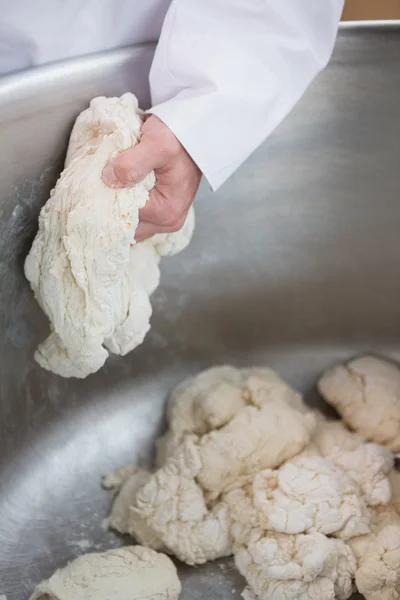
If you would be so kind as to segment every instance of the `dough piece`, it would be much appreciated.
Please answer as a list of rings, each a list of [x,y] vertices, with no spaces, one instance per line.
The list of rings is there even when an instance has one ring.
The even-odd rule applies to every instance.
[[[247,484],[257,473],[266,468],[275,468],[303,450],[309,444],[315,425],[315,419],[313,414],[302,414],[281,400],[271,400],[259,409],[254,406],[247,406],[241,409],[227,425],[202,437],[197,445],[202,466],[196,480],[207,494],[208,499],[217,498],[220,494]]]
[[[277,402],[281,401],[304,413],[309,412],[300,395],[283,381],[275,372],[270,369],[260,367],[240,370],[230,366],[219,366],[207,370],[183,382],[172,393],[168,402],[167,417],[169,428],[167,432],[157,443],[157,466],[162,466],[168,456],[172,455],[185,436],[191,434],[202,436],[226,425],[236,416],[241,409],[248,405],[253,405],[259,408],[271,402]]]
[[[372,513],[372,518],[370,526],[371,532],[368,534],[352,538],[346,542],[351,548],[359,565],[362,558],[367,555],[369,549],[378,536],[386,527],[394,525],[400,527],[400,516],[395,509],[392,503],[388,504],[388,505],[375,507]]]
[[[370,534],[353,538],[347,541],[357,559],[358,569],[356,575],[356,581],[359,591],[365,596],[366,600],[391,600],[400,596],[400,515],[396,509],[396,502],[392,502],[385,506],[377,506],[373,511]]]
[[[391,600],[395,598],[400,598],[400,480],[400,473],[394,468],[389,475],[392,489],[392,500],[387,506],[377,506],[373,512],[370,534],[351,539],[348,543],[356,556],[358,567],[356,578],[357,587],[367,600]]]
[[[29,600],[108,600],[112,599],[117,600],[177,600],[180,594],[181,588],[176,569],[171,560],[166,556],[140,546],[112,550],[102,553],[94,553],[80,556],[64,568],[56,571],[49,579],[39,584]]]
[[[304,457],[287,462],[278,471],[266,470],[258,474],[253,480],[253,494],[254,506],[259,511],[260,524],[263,529],[292,534],[317,532],[338,537],[345,540],[355,536],[370,533],[371,515],[356,483],[343,471],[335,467],[328,461],[319,457]]]
[[[288,535],[276,533],[265,533],[260,530],[255,530],[246,546],[242,547],[235,555],[235,563],[241,574],[245,577],[253,592],[259,600],[345,600],[350,597],[353,591],[353,580],[356,568],[356,561],[350,549],[341,540],[330,539],[319,533],[304,535]]]
[[[196,447],[190,438],[186,438],[174,457],[169,458],[164,467],[157,471],[132,499],[128,527],[129,532],[141,542],[151,545],[148,534],[144,540],[142,536],[143,526],[152,532],[153,538],[160,541],[168,552],[190,565],[201,564],[214,559],[232,554],[232,547],[230,531],[230,521],[228,507],[223,503],[219,503],[210,509],[207,507],[202,490],[197,484],[195,480],[200,468],[199,458]]]
[[[319,418],[317,426],[313,437],[313,441],[317,446],[322,456],[326,458],[331,456],[333,451],[337,450],[344,451],[351,451],[355,450],[366,441],[362,436],[349,430],[343,422],[338,420],[334,421]]]
[[[140,543],[155,550],[164,551],[164,546],[159,535],[152,529],[147,526],[145,521],[139,517],[131,508],[136,505],[137,495],[140,489],[151,479],[152,475],[149,471],[142,469],[136,468],[124,482],[120,488],[116,487],[119,492],[114,502],[109,519],[109,524],[110,528],[115,530],[122,534],[129,534],[133,537]],[[122,469],[106,478],[106,484],[118,480],[118,474],[124,473]]]
[[[155,181],[154,173],[150,173],[139,183],[129,188],[111,189],[103,184],[101,174],[107,162],[121,151],[133,146],[139,141],[142,119],[135,95],[125,94],[120,98],[95,98],[76,120],[71,136],[65,168],[40,215],[38,232],[25,263],[25,272],[38,302],[50,321],[52,334],[38,347],[35,357],[41,366],[65,377],[85,377],[102,367],[110,352],[124,355],[142,343],[150,327],[151,307],[149,296],[159,284],[159,260],[162,253],[171,254],[187,245],[193,232],[194,218],[192,209],[182,230],[132,247],[140,209],[144,206]]]
[[[339,365],[327,371],[318,382],[319,391],[328,402],[333,405],[349,426],[367,439],[383,445],[393,452],[400,451],[400,370],[393,364],[371,356],[364,356],[345,365]]]
[[[363,444],[353,451],[340,450],[337,446],[333,451],[330,457],[330,461],[347,473],[352,479],[358,483],[368,505],[373,506],[390,503],[392,495],[391,485],[388,476],[393,467],[394,461],[393,455],[381,445],[369,443]]]
[[[360,593],[363,594],[366,600],[394,600],[400,598],[400,525],[390,525],[381,530],[369,547],[366,552],[361,558],[359,567],[356,573],[356,584]]]
[[[203,435],[215,429],[225,425],[235,416],[240,409],[247,405],[244,392],[241,386],[241,376],[238,370],[229,366],[222,366],[209,369],[181,383],[172,393],[168,401],[167,410],[167,421],[169,428],[166,434],[157,441],[157,466],[162,466],[168,457],[174,454],[186,435],[192,434]]]
[[[387,504],[391,498],[391,487],[389,482],[388,475],[393,466],[394,458],[392,454],[381,445],[365,443],[364,437],[351,431],[340,421],[331,421],[320,419],[313,437],[313,442],[317,447],[323,457],[327,458],[337,466],[349,474],[351,478],[359,484],[367,502],[371,507],[380,504]]]
[[[261,529],[261,525],[262,515],[259,509],[255,507],[252,484],[248,484],[247,486],[231,491],[224,495],[222,499],[229,509],[231,521],[231,531],[234,553],[243,546],[247,544],[254,530]]]
[[[263,367],[252,367],[254,368],[242,369],[241,374],[245,390],[249,403],[260,408],[271,402],[283,401],[286,404],[304,414],[309,413],[310,409],[303,402],[302,396],[284,381],[280,377],[276,372],[271,369]]]

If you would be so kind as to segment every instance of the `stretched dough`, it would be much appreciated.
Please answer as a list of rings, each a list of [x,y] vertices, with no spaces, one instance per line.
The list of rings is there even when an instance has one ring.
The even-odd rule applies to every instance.
[[[151,307],[149,297],[159,284],[159,261],[161,256],[176,254],[189,243],[194,227],[194,212],[190,211],[183,229],[176,233],[159,235],[136,246],[134,238],[138,220],[139,209],[145,205],[155,181],[154,173],[150,173],[139,183],[126,189],[111,189],[103,184],[101,174],[108,161],[120,152],[138,143],[142,124],[142,115],[135,97],[129,93],[119,98],[95,98],[77,118],[71,135],[65,168],[40,215],[38,232],[25,263],[25,272],[38,302],[50,321],[51,334],[38,348],[35,358],[41,366],[62,376],[83,378],[101,368],[108,357],[108,352],[124,355],[142,343],[150,327]]]

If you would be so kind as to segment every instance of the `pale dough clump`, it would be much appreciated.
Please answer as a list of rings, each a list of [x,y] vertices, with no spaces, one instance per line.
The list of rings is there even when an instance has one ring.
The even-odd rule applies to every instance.
[[[266,368],[237,369],[231,366],[217,366],[209,369],[185,381],[174,390],[169,399],[167,409],[168,432],[157,443],[157,466],[161,466],[180,444],[186,435],[193,434],[204,436],[216,430],[221,430],[220,434],[216,433],[217,437],[224,436],[229,429],[229,423],[238,416],[239,423],[231,427],[241,427],[240,421],[251,415],[263,415],[262,409],[273,404],[281,408],[280,413],[283,419],[286,410],[293,415],[298,415],[293,410],[303,413],[305,418],[300,417],[300,421],[309,422],[309,428],[313,430],[315,419],[303,402],[301,396],[280,378],[273,370]],[[262,444],[270,455],[269,466],[279,464],[274,457],[278,452],[278,448],[271,448],[272,442],[263,440]],[[287,451],[286,456],[295,454],[298,450],[293,434],[294,450]],[[278,443],[284,447],[287,436],[283,432],[283,439]],[[250,435],[244,445],[252,444]],[[245,407],[255,406],[255,408],[242,411]],[[212,439],[207,438],[207,444],[213,444]],[[287,444],[291,445],[292,439],[288,439]],[[304,445],[309,441],[308,433]],[[271,419],[267,416],[268,422],[272,425]],[[247,425],[246,434],[251,426]]]
[[[161,256],[179,252],[189,243],[194,227],[194,212],[190,211],[186,223],[179,233],[159,235],[138,245],[134,245],[139,209],[145,205],[155,181],[154,172],[147,175],[141,182],[127,189],[112,189],[103,184],[101,176],[106,163],[120,152],[139,142],[143,116],[135,97],[129,93],[119,98],[95,98],[87,109],[78,116],[72,132],[65,167],[40,215],[39,230],[25,264],[25,272],[39,304],[50,320],[52,333],[38,348],[35,357],[41,366],[65,377],[85,377],[101,368],[108,357],[108,352],[124,355],[142,343],[150,327],[151,307],[149,297],[159,283],[159,261]]]
[[[124,600],[177,600],[181,591],[181,587],[175,566],[169,558],[150,549],[139,546],[111,550],[103,553],[87,554],[76,559],[64,568],[56,571],[49,580],[41,582],[34,591],[30,600],[108,600],[112,598]]]
[[[355,431],[369,440],[383,445],[393,452],[400,452],[400,369],[395,365],[387,361],[371,356],[363,356],[346,364],[338,365],[327,371],[320,379],[318,383],[319,390],[324,398],[335,407],[347,425]]]
[[[235,562],[238,569],[248,582],[252,591],[258,599],[285,600],[347,600],[354,590],[352,584],[356,568],[356,564],[353,554],[342,540],[330,539],[319,533],[304,535],[288,535],[276,533],[263,534],[262,530],[254,530],[246,545],[240,548],[235,555]]]

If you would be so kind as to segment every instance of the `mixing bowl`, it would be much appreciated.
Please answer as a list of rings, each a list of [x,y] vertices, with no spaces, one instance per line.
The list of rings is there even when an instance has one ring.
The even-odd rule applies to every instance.
[[[49,325],[35,302],[23,274],[23,262],[37,228],[38,213],[62,167],[68,136],[75,117],[95,95],[119,95],[128,90],[135,91],[144,107],[149,105],[147,76],[153,53],[153,46],[126,49],[67,62],[8,77],[0,81],[0,315],[1,327],[0,382],[0,594],[11,600],[26,600],[36,583],[79,553],[120,545],[122,541],[106,531],[104,524],[112,499],[100,486],[100,476],[128,462],[151,463],[154,440],[161,429],[165,399],[172,387],[183,378],[213,364],[270,365],[314,403],[320,402],[313,390],[316,378],[325,367],[365,350],[400,357],[400,68],[400,26],[389,24],[353,24],[341,29],[333,60],[325,72],[316,79],[292,114],[217,194],[211,194],[204,184],[196,200],[197,230],[190,249],[162,264],[162,285],[153,298],[152,330],[142,346],[125,358],[111,358],[100,372],[83,380],[66,380],[42,370],[33,360],[34,348],[47,334]],[[182,567],[183,600],[239,598],[244,584],[228,561],[194,569]],[[238,115],[238,144],[245,117]]]

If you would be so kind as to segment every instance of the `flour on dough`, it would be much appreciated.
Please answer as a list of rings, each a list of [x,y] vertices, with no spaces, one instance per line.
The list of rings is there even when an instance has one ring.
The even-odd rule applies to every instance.
[[[95,553],[87,554],[77,558],[64,568],[58,570],[47,580],[40,583],[33,592],[30,600],[111,600],[178,600],[181,588],[176,569],[171,560],[165,555],[141,546],[136,546],[111,550],[103,553]]]
[[[124,355],[142,343],[149,329],[152,310],[149,297],[159,284],[159,257],[177,253],[189,243],[194,227],[194,213],[191,209],[182,231],[158,236],[134,246],[139,210],[145,205],[155,181],[154,172],[148,175],[139,183],[126,189],[111,189],[103,184],[101,175],[106,163],[120,152],[139,142],[143,116],[135,97],[129,93],[119,98],[95,98],[76,120],[70,139],[65,168],[40,215],[38,232],[25,263],[25,272],[38,302],[50,321],[51,333],[36,351],[35,358],[41,366],[62,376],[83,378],[101,368],[107,359],[109,352]]]

